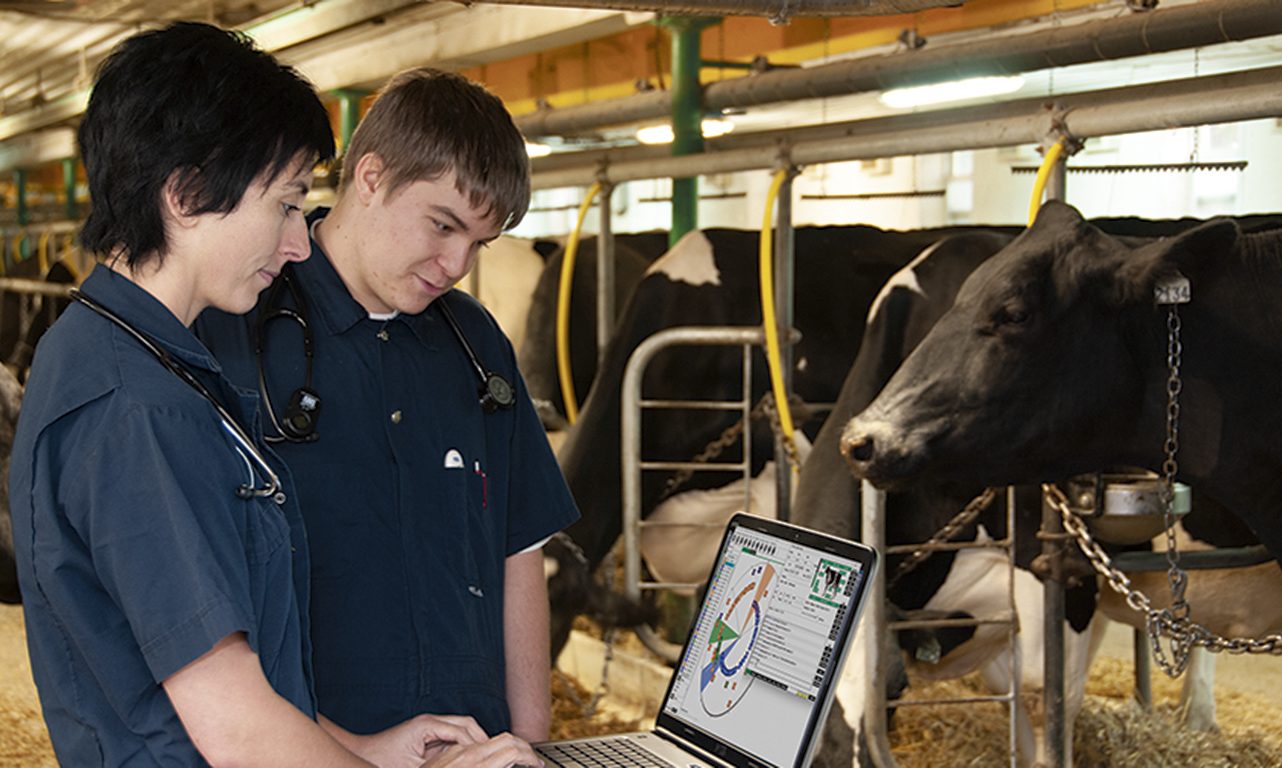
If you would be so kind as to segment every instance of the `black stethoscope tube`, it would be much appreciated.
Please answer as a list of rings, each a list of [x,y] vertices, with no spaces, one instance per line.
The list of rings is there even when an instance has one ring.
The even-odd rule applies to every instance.
[[[242,455],[246,455],[258,468],[266,480],[266,485],[260,488],[249,484],[242,484],[235,489],[237,497],[243,499],[271,497],[277,504],[284,504],[285,498],[279,477],[253,442],[232,416],[204,385],[186,368],[162,349],[147,335],[77,288],[69,291],[72,298],[127,332],[155,357],[168,370],[192,388],[215,409],[225,430],[237,445]]]

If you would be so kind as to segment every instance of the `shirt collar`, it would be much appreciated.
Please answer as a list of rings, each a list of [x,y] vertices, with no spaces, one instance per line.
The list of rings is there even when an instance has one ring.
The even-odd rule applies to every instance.
[[[368,315],[364,308],[353,298],[317,240],[313,236],[310,240],[311,246],[310,256],[307,260],[291,265],[303,288],[309,314],[320,318],[332,336],[348,331]],[[330,208],[320,207],[311,212],[307,218],[310,233],[317,221],[329,213]]]
[[[320,317],[331,334],[336,335],[346,332],[363,320],[370,319],[368,311],[354,299],[317,240],[312,237],[310,257],[305,261],[291,265],[303,287],[309,313],[316,317]],[[430,304],[425,311],[412,316],[400,312],[390,322],[400,321],[406,324],[423,344],[431,346],[431,330],[436,319]],[[313,229],[316,222],[328,214],[331,209],[320,206],[307,216],[309,231]]]
[[[99,263],[80,287],[81,292],[151,339],[166,351],[187,365],[219,373],[221,368],[211,353],[196,337],[170,310],[151,294],[126,277]]]

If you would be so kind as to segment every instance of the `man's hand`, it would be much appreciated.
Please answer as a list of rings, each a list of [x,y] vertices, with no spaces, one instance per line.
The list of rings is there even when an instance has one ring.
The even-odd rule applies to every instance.
[[[452,768],[456,766],[469,768],[476,766],[486,768],[513,768],[517,766],[544,766],[542,761],[527,742],[509,733],[504,733],[479,743],[465,744],[440,744],[430,750],[428,760],[422,764],[422,768]]]
[[[417,768],[430,758],[450,747],[464,747],[488,742],[488,737],[473,718],[465,716],[440,716],[423,714],[388,729],[371,735],[335,734],[341,743],[364,759],[382,768]],[[321,721],[333,731],[332,723]]]

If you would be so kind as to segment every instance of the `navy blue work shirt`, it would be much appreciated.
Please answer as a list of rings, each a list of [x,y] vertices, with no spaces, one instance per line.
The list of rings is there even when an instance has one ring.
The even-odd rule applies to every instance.
[[[453,290],[416,315],[376,321],[350,294],[315,240],[309,260],[289,266],[304,303],[315,349],[310,387],[321,399],[315,442],[275,444],[296,480],[312,553],[312,631],[319,711],[357,734],[385,729],[419,713],[472,715],[489,734],[508,730],[503,631],[504,561],[577,520],[577,511],[518,372],[512,347],[491,316],[467,294]],[[263,371],[272,407],[279,417],[307,377],[302,328],[293,318],[269,319],[280,306],[295,307],[295,297],[280,289],[273,305],[244,318],[208,310],[196,323],[197,333],[223,364],[227,377],[244,387],[259,385],[255,335],[263,331]],[[481,362],[506,378],[516,389],[516,407],[488,414],[480,408],[476,371],[435,304],[447,301]]]
[[[11,459],[10,496],[17,563],[33,674],[58,762],[68,766],[203,766],[160,682],[209,651],[224,636],[244,632],[274,690],[314,718],[307,630],[307,545],[288,474],[275,458],[287,501],[237,498],[238,485],[262,482],[225,432],[214,408],[123,329],[74,302],[39,343],[21,411]],[[255,392],[236,392],[220,374],[216,360],[164,305],[123,276],[98,265],[83,285],[83,292],[143,332],[201,380],[250,434],[257,434]]]

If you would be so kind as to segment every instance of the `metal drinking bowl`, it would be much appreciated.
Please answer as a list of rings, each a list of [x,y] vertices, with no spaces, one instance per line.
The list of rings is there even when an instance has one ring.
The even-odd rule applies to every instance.
[[[1144,543],[1163,533],[1166,527],[1165,512],[1162,496],[1164,481],[1153,472],[1139,473],[1112,473],[1100,475],[1085,475],[1074,478],[1067,483],[1071,508],[1085,519],[1093,536],[1104,542],[1121,545],[1131,545]],[[1191,488],[1177,481],[1174,485],[1175,494],[1173,510],[1177,520],[1191,510]],[[1097,502],[1098,489],[1102,489],[1103,504]]]

